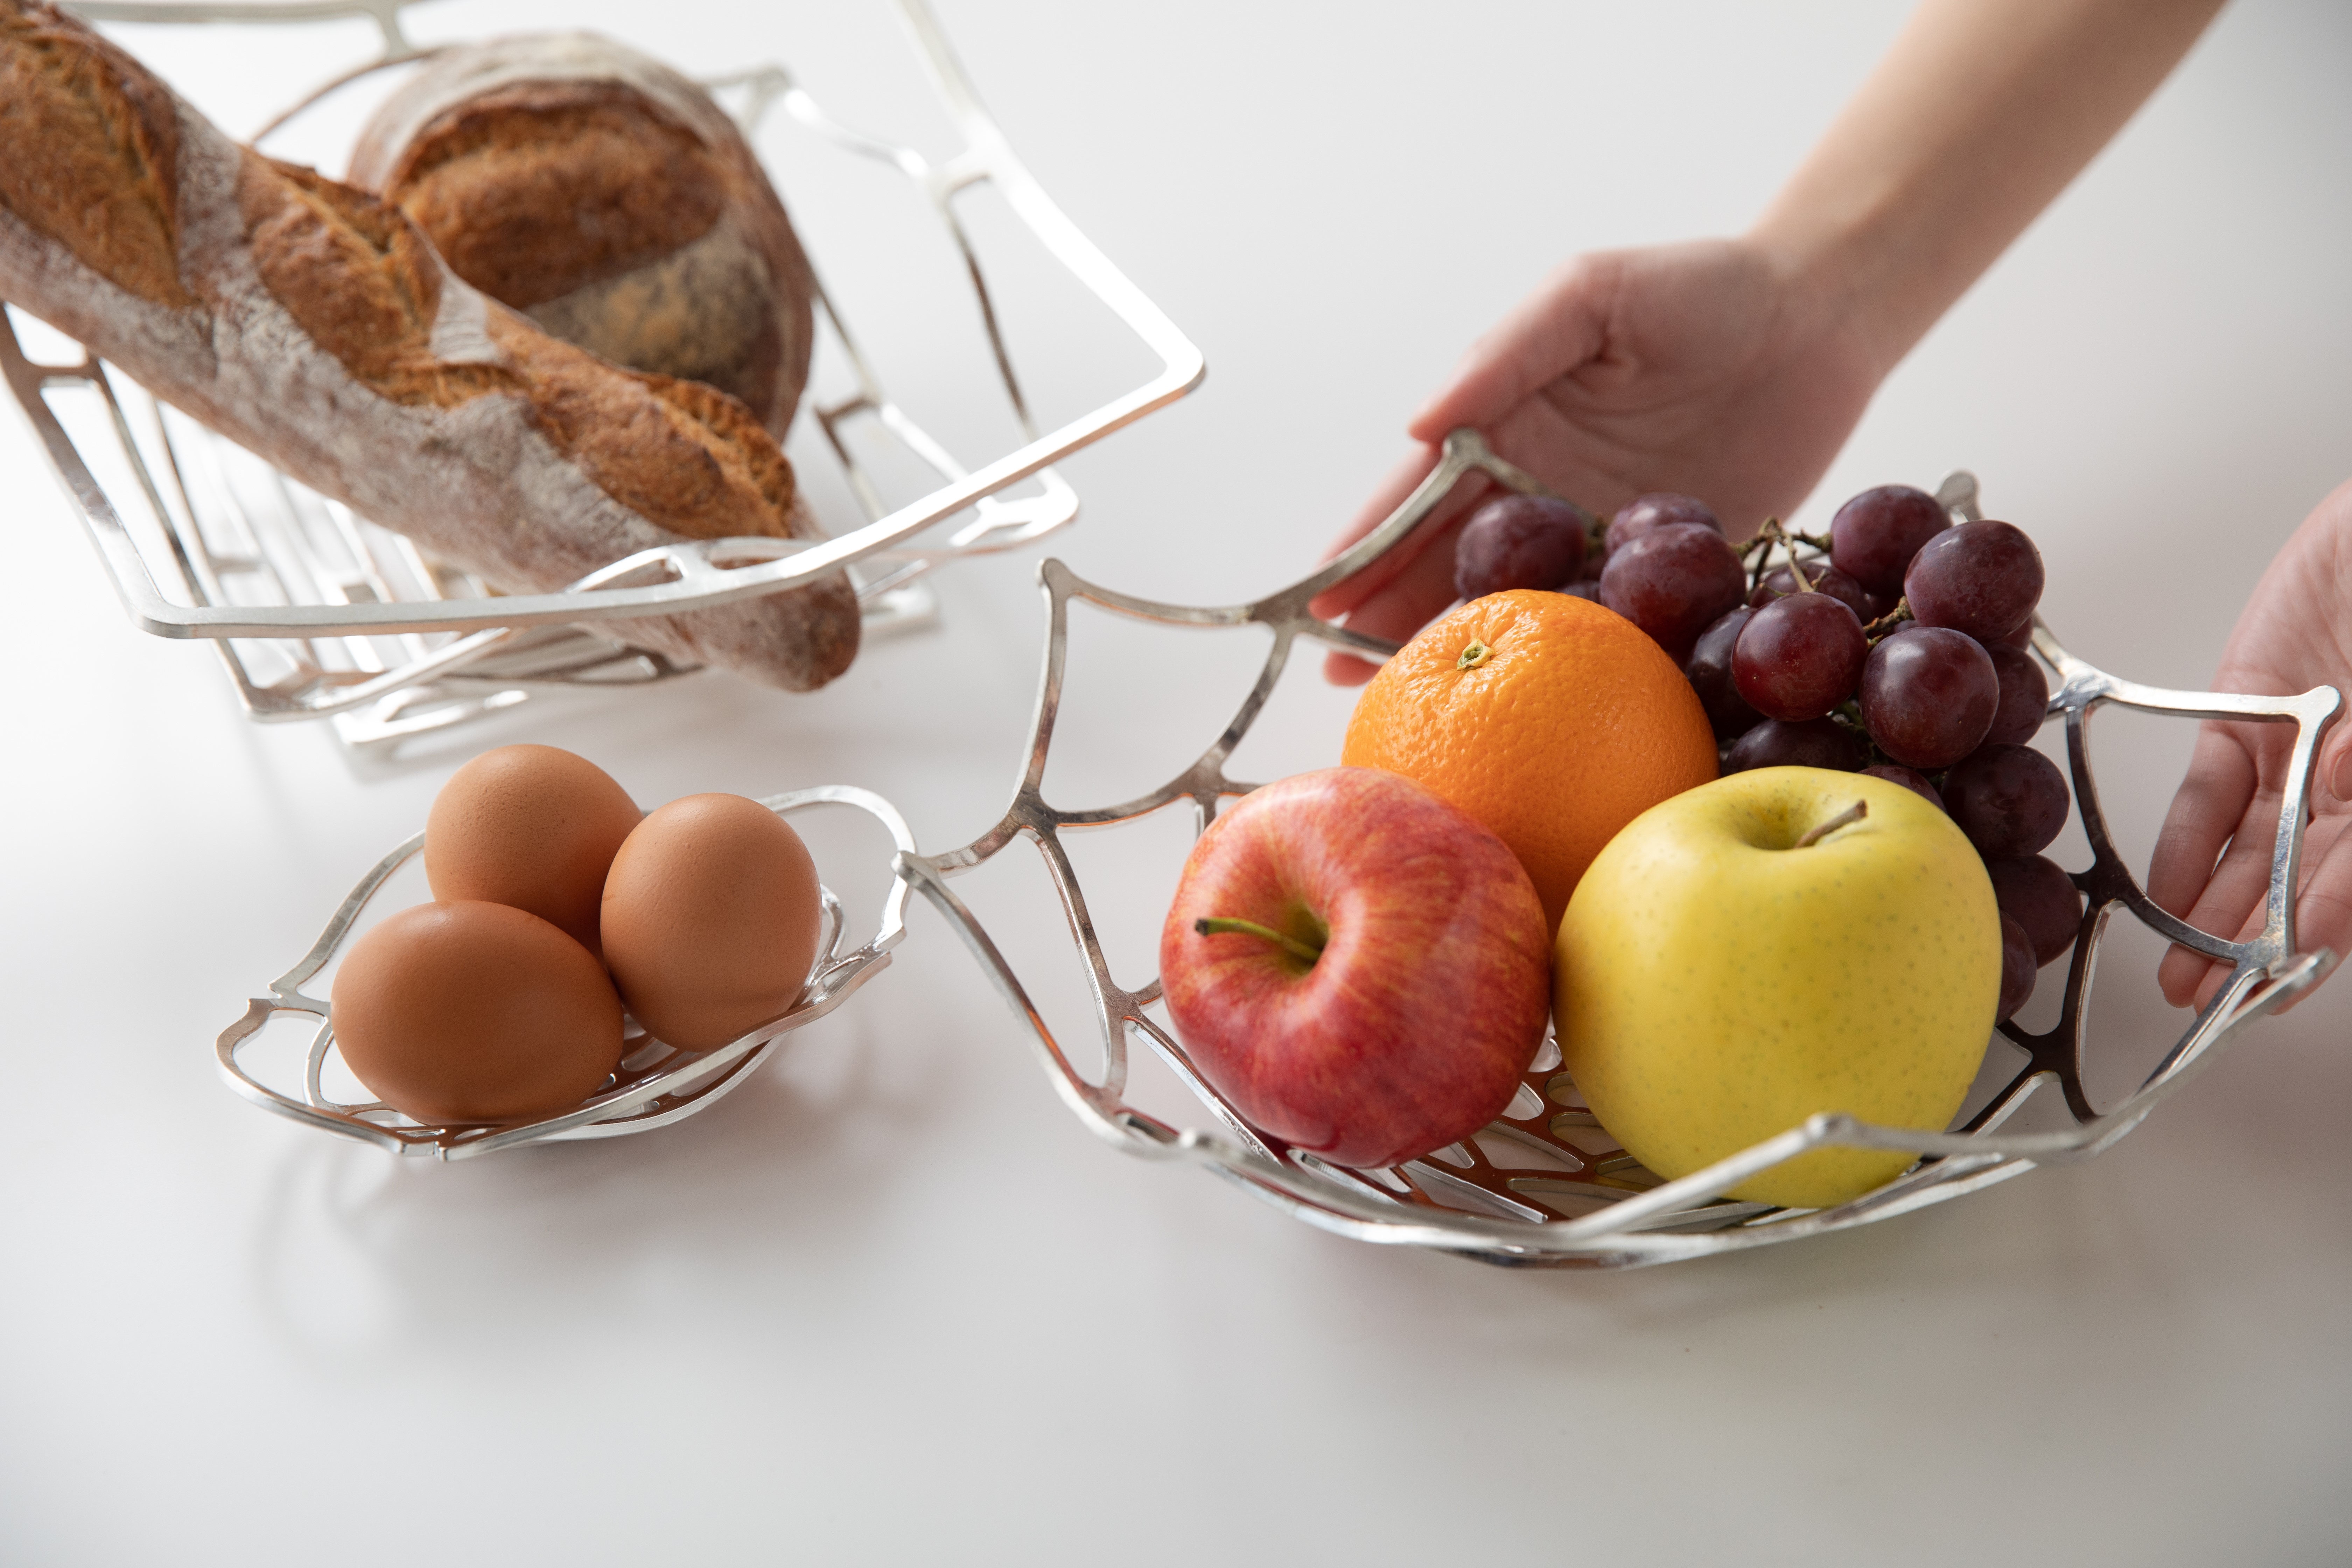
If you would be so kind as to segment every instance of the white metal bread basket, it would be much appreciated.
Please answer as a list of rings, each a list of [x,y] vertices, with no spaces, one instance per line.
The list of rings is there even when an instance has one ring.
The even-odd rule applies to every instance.
[[[751,135],[772,107],[836,151],[895,168],[943,226],[964,266],[1000,388],[1021,444],[973,464],[960,460],[895,403],[823,287],[816,300],[819,361],[846,367],[847,393],[807,403],[865,521],[828,541],[716,540],[667,547],[620,560],[559,593],[496,597],[478,580],[426,560],[412,543],[302,487],[152,398],[129,378],[89,355],[37,363],[0,309],[0,370],[82,520],[135,626],[157,636],[213,640],[249,716],[261,721],[331,718],[348,744],[381,748],[525,700],[536,689],[637,685],[686,673],[671,660],[593,634],[583,624],[702,607],[779,591],[847,567],[857,584],[869,637],[937,618],[925,573],[957,557],[1023,547],[1076,519],[1079,499],[1052,465],[1106,435],[1186,395],[1205,374],[1202,353],[1059,210],[1011,150],[923,0],[893,0],[962,146],[944,161],[837,122],[780,66],[767,65],[709,81]],[[1158,366],[1143,382],[1050,430],[1037,428],[958,198],[984,184],[998,190],[1020,224],[1080,289],[1131,330]],[[432,55],[411,45],[399,19],[411,0],[68,0],[72,11],[97,21],[287,25],[360,16],[377,25],[382,55],[323,85],[271,121],[265,136],[361,76]],[[929,476],[920,494],[892,495],[887,468]],[[802,233],[821,277],[827,237]]]

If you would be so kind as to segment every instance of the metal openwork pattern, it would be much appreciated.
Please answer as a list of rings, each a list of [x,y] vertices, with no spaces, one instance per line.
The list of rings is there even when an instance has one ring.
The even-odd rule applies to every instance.
[[[1047,1079],[1087,1127],[1130,1154],[1202,1164],[1298,1219],[1360,1240],[1439,1248],[1504,1265],[1616,1268],[1757,1247],[1871,1223],[2003,1182],[2042,1163],[2086,1161],[2111,1146],[2211,1062],[2253,1021],[2318,982],[2336,961],[2330,952],[2296,952],[2293,902],[2315,747],[2342,704],[2332,687],[2284,698],[2161,690],[2115,679],[2073,657],[2039,624],[2033,646],[2059,678],[2049,711],[2065,723],[2074,789],[2095,860],[2073,879],[2088,898],[2057,1025],[2042,1035],[2000,1026],[2032,1058],[1977,1116],[1944,1133],[1888,1128],[1829,1112],[1682,1179],[1663,1182],[1608,1142],[1547,1039],[1509,1111],[1486,1133],[1543,1152],[1546,1171],[1509,1168],[1470,1141],[1390,1171],[1344,1171],[1255,1131],[1202,1080],[1172,1032],[1149,1011],[1160,995],[1158,978],[1123,984],[1112,974],[1062,836],[1066,829],[1108,826],[1190,802],[1197,832],[1253,784],[1229,778],[1224,766],[1265,707],[1300,636],[1382,658],[1395,647],[1314,618],[1307,603],[1402,540],[1465,478],[1476,472],[1522,493],[1543,487],[1492,453],[1474,432],[1456,431],[1425,483],[1370,536],[1305,580],[1254,603],[1210,609],[1161,604],[1087,584],[1053,559],[1040,569],[1051,621],[1024,771],[1005,816],[971,845],[938,856],[901,855],[899,870],[947,916],[1001,993],[1030,1028]],[[2153,905],[2116,849],[2098,801],[2086,743],[2091,715],[2109,704],[2174,716],[2294,723],[2262,932],[2241,943],[2200,932]],[[1138,619],[1200,628],[1264,626],[1274,636],[1263,669],[1233,718],[1192,765],[1144,796],[1096,809],[1063,810],[1046,803],[1042,787],[1062,699],[1072,600]],[[2099,943],[2118,907],[2166,937],[2232,964],[2230,979],[2136,1091],[2102,1114],[2084,1089],[2084,1022]],[[949,883],[1024,837],[1043,854],[1083,961],[1106,1064],[1099,1080],[1081,1074],[992,937]],[[1755,1174],[1821,1145],[1902,1150],[1923,1155],[1906,1173],[1834,1209],[1796,1212],[1721,1196]],[[1178,1129],[1127,1103],[1129,1037],[1145,1041],[1204,1103],[1217,1125]],[[2000,1131],[2031,1099],[2053,1085],[2073,1125],[2049,1133]],[[1974,479],[1956,473],[1938,496],[1962,517],[1976,517]]]
[[[1012,151],[923,0],[894,0],[963,146],[943,162],[839,122],[777,65],[709,80],[750,136],[774,108],[841,153],[890,165],[919,191],[960,255],[1021,446],[969,468],[895,403],[821,281],[817,291],[818,355],[847,366],[849,393],[809,406],[866,521],[830,541],[726,540],[683,542],[620,560],[558,593],[494,596],[480,581],[423,557],[411,543],[289,479],[154,399],[95,357],[37,363],[0,310],[0,369],[86,526],[135,626],[160,637],[214,639],[249,716],[265,721],[329,718],[354,747],[385,746],[524,700],[535,688],[636,685],[686,673],[679,664],[582,629],[583,623],[702,607],[779,591],[846,567],[857,584],[869,636],[924,625],[938,612],[924,574],[958,557],[1024,547],[1076,519],[1079,498],[1051,465],[1191,391],[1205,373],[1201,353],[1057,208]],[[977,248],[956,202],[982,184],[1001,192],[1015,217],[1081,288],[1106,305],[1149,349],[1160,366],[1145,382],[1052,430],[1040,431],[1015,373]],[[440,53],[413,46],[400,26],[408,0],[268,0],[262,5],[86,0],[70,8],[97,21],[278,25],[366,17],[380,30],[381,57],[322,85],[265,126],[263,138],[361,77]],[[938,483],[895,507],[859,445]],[[918,537],[967,512],[943,539]],[[811,257],[821,270],[826,249],[814,236]]]
[[[362,916],[394,873],[423,850],[422,831],[392,850],[352,889],[309,952],[217,1038],[218,1068],[231,1089],[256,1105],[312,1126],[403,1153],[458,1160],[530,1143],[622,1135],[675,1123],[707,1107],[738,1085],[792,1032],[828,1014],[883,968],[904,936],[908,882],[894,876],[875,936],[847,951],[843,907],[829,888],[824,890],[824,934],[805,986],[791,1010],[719,1047],[702,1052],[678,1052],[628,1022],[625,1054],[611,1081],[580,1106],[559,1115],[517,1124],[420,1125],[379,1101],[336,1102],[321,1083],[334,1042],[331,1003],[301,989],[344,951]],[[782,794],[760,801],[781,816],[824,805],[848,805],[871,815],[887,829],[899,855],[913,854],[916,844],[905,821],[886,799],[859,788],[834,785]],[[280,1019],[314,1020],[297,1092],[270,1085],[246,1059],[268,1025]]]

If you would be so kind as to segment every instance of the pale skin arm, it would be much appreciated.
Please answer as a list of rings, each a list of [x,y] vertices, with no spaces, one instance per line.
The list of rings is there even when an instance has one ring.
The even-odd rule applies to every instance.
[[[1887,372],[2114,135],[2178,63],[2219,10],[2221,0],[1925,0],[1881,63],[1754,227],[1741,238],[1581,257],[1567,264],[1481,342],[1406,427],[1418,448],[1384,481],[1332,551],[1375,527],[1429,470],[1444,433],[1461,425],[1481,429],[1502,455],[1603,516],[1644,491],[1675,490],[1706,500],[1740,537],[1771,515],[1788,515],[1818,481]],[[1474,498],[1463,489],[1449,509],[1384,560],[1318,598],[1316,612],[1379,636],[1404,638],[1452,602],[1451,535]],[[1325,672],[1341,685],[1370,679],[1371,665],[1334,652]]]

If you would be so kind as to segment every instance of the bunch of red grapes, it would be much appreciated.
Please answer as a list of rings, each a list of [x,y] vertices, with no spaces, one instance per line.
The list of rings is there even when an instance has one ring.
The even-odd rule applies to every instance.
[[[2028,646],[2045,573],[2027,534],[2003,521],[1955,522],[1935,497],[1906,486],[1882,486],[1855,496],[1837,510],[1826,538],[1790,532],[1773,521],[1745,547],[1733,547],[1712,510],[1690,497],[1660,493],[1637,498],[1606,523],[1564,500],[1513,494],[1486,503],[1466,522],[1455,544],[1455,588],[1465,600],[1516,587],[1551,590],[1591,599],[1635,623],[1682,666],[1715,729],[1724,773],[1783,764],[1864,772],[1906,785],[1945,811],[1982,854],[2001,911],[2004,956],[1999,1017],[2006,1019],[2031,995],[2038,970],[2070,950],[2080,922],[2081,897],[2066,874],[2042,853],[2064,825],[2072,801],[2063,773],[2030,744],[2046,715],[2050,689]]]

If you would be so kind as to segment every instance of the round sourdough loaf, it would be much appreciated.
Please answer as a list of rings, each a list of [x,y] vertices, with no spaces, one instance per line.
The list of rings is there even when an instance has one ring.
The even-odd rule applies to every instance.
[[[695,82],[635,51],[588,33],[520,35],[458,47],[438,56],[385,101],[361,133],[349,179],[388,198],[423,229],[459,278],[530,317],[546,331],[621,365],[711,384],[739,398],[781,439],[791,422],[808,374],[814,279],[780,200],[735,124]]]

